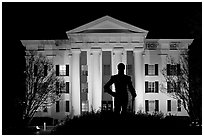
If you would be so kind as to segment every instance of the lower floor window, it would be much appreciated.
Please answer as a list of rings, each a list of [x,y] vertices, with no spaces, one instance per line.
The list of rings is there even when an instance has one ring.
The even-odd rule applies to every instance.
[[[111,101],[102,101],[102,110],[108,111],[107,110],[109,111],[113,110],[113,102]]]
[[[88,112],[88,101],[82,101],[82,112]]]
[[[158,112],[159,110],[159,100],[145,100],[145,111],[148,112]]]

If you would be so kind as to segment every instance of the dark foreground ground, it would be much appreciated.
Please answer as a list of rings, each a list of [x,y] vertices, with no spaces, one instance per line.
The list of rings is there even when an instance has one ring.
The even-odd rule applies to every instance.
[[[188,117],[183,117],[169,116],[165,117],[161,114],[150,115],[146,114],[139,114],[135,115],[131,114],[127,114],[126,116],[118,116],[116,115],[111,112],[103,112],[101,113],[95,113],[97,114],[91,113],[87,114],[80,117],[76,117],[71,120],[68,119],[63,123],[52,130],[51,134],[66,135],[66,134],[83,135],[138,135],[201,135],[202,133],[202,127],[200,126],[193,126],[191,125]]]
[[[39,131],[34,130],[30,127],[24,129],[20,127],[4,132],[3,134],[22,135],[45,135],[49,134],[54,135],[202,135],[202,126],[191,125],[193,124],[188,117],[168,116],[164,117],[163,114],[153,114],[153,115],[141,113],[135,115],[130,113],[124,116],[116,115],[112,112],[100,112],[98,113],[88,113],[83,115],[79,117],[75,117],[72,119],[67,118],[66,120],[60,123],[54,127],[53,126],[47,127],[45,132],[42,127]]]

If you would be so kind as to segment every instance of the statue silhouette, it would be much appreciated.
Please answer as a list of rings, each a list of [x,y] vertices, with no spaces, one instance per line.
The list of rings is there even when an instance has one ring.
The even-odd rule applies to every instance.
[[[110,79],[104,86],[104,92],[106,92],[115,97],[115,101],[114,103],[115,109],[115,113],[120,114],[121,109],[122,107],[122,111],[121,114],[125,114],[127,112],[128,98],[128,88],[133,98],[133,101],[136,96],[136,93],[134,88],[132,84],[131,77],[124,74],[125,65],[123,63],[119,63],[118,66],[118,74],[113,76],[112,75]],[[113,92],[110,88],[110,87],[112,84],[116,84],[115,85],[116,92]]]

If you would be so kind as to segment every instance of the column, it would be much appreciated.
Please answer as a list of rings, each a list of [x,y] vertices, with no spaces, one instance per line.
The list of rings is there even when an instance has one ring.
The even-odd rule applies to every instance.
[[[73,115],[80,115],[81,106],[80,103],[80,49],[72,49],[72,53],[71,70],[71,90],[72,88],[71,95],[72,107]]]
[[[91,52],[92,50],[92,55],[91,60],[92,60],[91,64],[93,76],[92,74],[92,100],[93,110],[96,111],[100,109],[101,108],[102,94],[102,74],[101,57],[101,49],[92,49]]]
[[[87,57],[88,71],[88,95],[89,107],[89,111],[90,113],[93,109],[93,104],[92,95],[93,97],[92,93],[93,95],[92,90],[93,92],[92,87],[92,82],[93,84],[92,80],[93,82],[92,78],[93,76],[91,75],[93,75],[92,71],[93,73],[92,62],[92,56],[93,56],[91,51],[89,49],[87,52]]]
[[[137,95],[136,99],[135,100],[135,104],[136,102],[135,107],[136,107],[135,110],[136,112],[140,110],[143,111],[144,105],[143,97],[144,91],[144,87],[143,66],[144,66],[143,61],[143,55],[142,57],[143,48],[137,48],[139,49],[134,49],[134,57],[135,73],[135,88]]]

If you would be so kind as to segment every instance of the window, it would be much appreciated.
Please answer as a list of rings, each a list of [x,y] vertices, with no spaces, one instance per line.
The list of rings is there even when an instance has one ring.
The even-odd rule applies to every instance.
[[[66,93],[69,93],[69,82],[66,82]]]
[[[104,65],[104,75],[111,75],[111,69],[110,65]]]
[[[180,82],[174,83],[175,82],[171,83],[169,80],[167,83],[167,93],[179,92],[180,90]]]
[[[145,111],[148,112],[158,112],[159,110],[159,100],[145,100]]]
[[[82,92],[84,93],[88,93],[88,83],[81,83]]]
[[[154,75],[158,75],[158,64],[153,65],[145,64],[145,75],[150,75],[148,76]]]
[[[179,111],[180,113],[181,109],[181,100],[178,100],[177,103],[177,111]]]
[[[65,76],[66,74],[66,65],[60,65],[59,68],[59,75],[61,76]]]
[[[127,75],[133,75],[133,72],[132,65],[128,65],[126,66],[127,70],[126,68],[127,72]]]
[[[158,88],[159,84],[158,81],[152,82],[145,81],[145,93],[158,93],[159,89],[158,90],[159,86]]]
[[[88,101],[82,101],[82,112],[88,112]]]
[[[56,65],[56,76],[59,76],[59,65]]]
[[[66,101],[66,112],[69,112],[69,101]]]
[[[88,65],[81,65],[81,71],[83,76],[88,76]]]
[[[113,111],[113,105],[112,101],[108,101],[107,104],[107,110],[111,111],[112,109]]]
[[[145,100],[145,111],[148,112],[149,110],[149,100]]]
[[[39,44],[38,46],[38,50],[44,50],[44,46],[45,47],[43,44]]]
[[[35,82],[34,85],[34,92],[37,92],[37,82]]]
[[[171,100],[167,100],[167,111],[171,111]]]
[[[158,46],[158,43],[156,42],[146,42],[146,49],[151,50],[156,50]]]
[[[179,45],[179,43],[177,42],[173,42],[171,43],[170,44],[170,50],[177,50]]]
[[[56,76],[69,76],[69,65],[56,65]]]
[[[56,92],[57,94],[61,93],[65,93],[70,92],[66,90],[69,90],[69,87],[66,87],[69,85],[69,81],[68,83],[66,82],[67,83],[61,82],[56,82]]]
[[[56,101],[56,112],[59,112],[60,110],[59,101]]]
[[[37,71],[38,73],[38,69],[37,65],[34,65],[34,76],[37,76],[38,75]]]
[[[111,101],[102,101],[102,110],[107,111],[112,111],[113,109],[113,102]]]
[[[173,75],[180,75],[180,64],[175,65],[167,64],[167,74],[168,76]]]
[[[102,108],[103,112],[105,110],[107,110],[107,108],[106,101],[102,101]]]
[[[47,76],[47,65],[44,65],[44,76]]]
[[[59,94],[60,91],[59,86],[59,82],[56,82],[56,94]]]
[[[167,84],[167,93],[172,93],[176,91],[176,89],[173,83],[172,83],[168,81]]]
[[[155,100],[155,112],[158,112],[159,110],[159,100]]]

